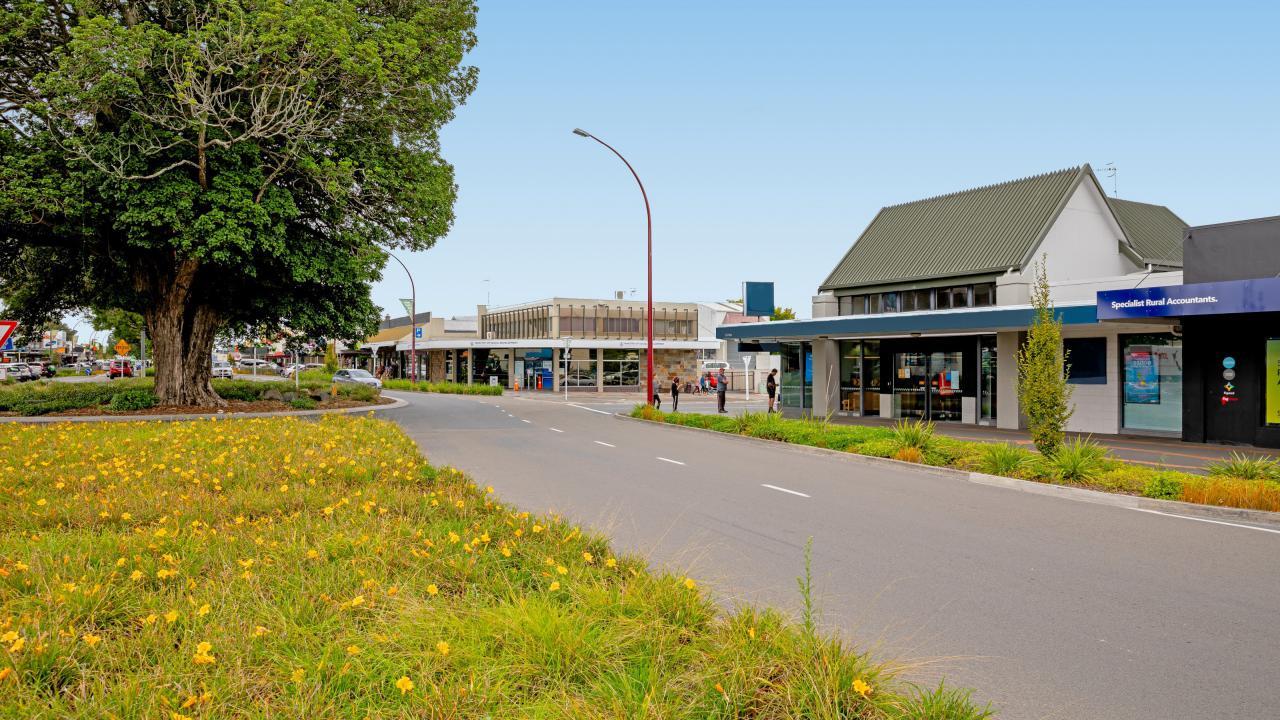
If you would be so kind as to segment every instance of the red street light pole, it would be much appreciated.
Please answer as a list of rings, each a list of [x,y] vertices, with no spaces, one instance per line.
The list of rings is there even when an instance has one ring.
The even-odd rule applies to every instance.
[[[417,377],[416,373],[417,369],[416,356],[416,337],[417,333],[416,320],[416,290],[412,276],[407,267],[401,260],[392,253],[388,252],[389,256],[402,266],[409,278],[411,289],[411,315],[410,319],[412,328],[411,337],[411,382],[416,383]]]
[[[645,207],[647,224],[647,301],[646,324],[646,361],[647,383],[646,403],[652,405],[654,396],[653,343],[653,282],[652,219],[646,191],[638,175],[624,156],[611,146],[585,130],[574,128],[573,133],[579,136],[592,139],[599,143],[615,154],[626,166],[635,179],[641,192]]]

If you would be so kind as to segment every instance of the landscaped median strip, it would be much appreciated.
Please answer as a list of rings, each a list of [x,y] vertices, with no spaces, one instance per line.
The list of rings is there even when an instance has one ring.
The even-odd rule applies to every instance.
[[[573,715],[588,717],[851,717],[887,720],[987,718],[960,690],[918,690],[891,667],[763,608],[722,609],[687,575],[655,573],[638,558],[616,555],[604,538],[552,517],[538,517],[504,505],[458,470],[430,467],[396,425],[366,417],[328,416],[314,423],[291,418],[199,423],[0,425],[0,602],[0,715],[7,717],[232,717],[253,711],[274,717],[347,716],[533,717]]]
[[[410,380],[394,379],[383,380],[383,388],[389,390],[447,394],[485,396],[503,396],[503,388],[500,386],[484,384],[473,384],[449,382],[414,382]]]
[[[1087,440],[1069,441],[1054,458],[1045,458],[1034,452],[1008,444],[972,442],[934,435],[931,424],[900,422],[895,428],[837,425],[821,418],[787,419],[776,414],[750,413],[730,417],[687,413],[664,413],[646,405],[639,405],[629,414],[632,418],[842,453],[911,463],[953,473],[959,472],[972,481],[1043,490],[1045,494],[1065,494],[1084,489],[1100,495],[1094,501],[1111,498],[1106,504],[1168,510],[1172,514],[1191,514],[1280,526],[1280,466],[1275,461],[1238,456],[1209,467],[1208,477],[1135,465],[1110,457],[1102,446]]]

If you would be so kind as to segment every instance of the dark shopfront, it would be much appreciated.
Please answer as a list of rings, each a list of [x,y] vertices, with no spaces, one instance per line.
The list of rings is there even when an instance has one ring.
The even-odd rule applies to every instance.
[[[1190,229],[1184,243],[1185,285],[1156,288],[1114,291],[1098,293],[1098,318],[1108,320],[1138,320],[1165,319],[1181,337],[1183,362],[1181,431],[1184,441],[1280,447],[1280,277],[1280,217]]]
[[[967,335],[908,338],[850,339],[838,341],[838,369],[833,361],[830,375],[839,379],[839,396],[837,414],[851,416],[876,416],[949,422],[995,422],[995,335]],[[780,399],[783,407],[804,412],[813,408],[813,359],[812,342],[788,343],[781,344],[782,374]]]

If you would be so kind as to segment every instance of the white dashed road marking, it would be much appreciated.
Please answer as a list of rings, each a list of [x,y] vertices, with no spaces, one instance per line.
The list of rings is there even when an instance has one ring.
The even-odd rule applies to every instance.
[[[686,463],[679,461],[659,456],[655,459],[669,463],[683,466]]]
[[[551,431],[559,433],[563,433],[564,431],[557,428],[551,427],[553,428],[549,428]]]
[[[807,494],[792,490],[768,484],[762,484],[762,487],[806,498],[810,498],[811,496]]]
[[[596,439],[595,443],[606,447],[612,448],[616,447],[615,445],[605,442],[597,440]]]
[[[1142,512],[1170,517],[1222,525],[1266,532],[1276,534],[1280,534],[1280,530],[1259,527],[1255,526],[1222,521],[1167,513],[1155,510],[1140,508],[1132,508],[1138,511]]]

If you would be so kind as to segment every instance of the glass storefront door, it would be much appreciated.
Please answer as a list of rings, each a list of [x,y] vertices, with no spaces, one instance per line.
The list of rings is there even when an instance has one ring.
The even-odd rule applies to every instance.
[[[1121,335],[1124,386],[1123,396],[1122,429],[1127,430],[1172,433],[1181,433],[1182,424],[1183,348],[1182,339],[1171,334]]]
[[[962,421],[961,376],[963,352],[934,352],[929,355],[929,395],[927,416],[930,420],[955,422]]]
[[[840,411],[854,415],[860,415],[862,410],[862,374],[861,343],[857,341],[841,341],[839,344],[841,353],[840,366]]]
[[[916,352],[894,353],[893,402],[894,417],[903,418],[925,418],[928,412],[927,407],[928,398],[926,392],[929,372],[928,367],[928,356],[924,353]]]
[[[986,423],[993,423],[996,419],[996,410],[997,388],[996,375],[997,361],[996,340],[995,336],[987,335],[980,338],[979,344],[980,348],[979,369],[980,420]]]

